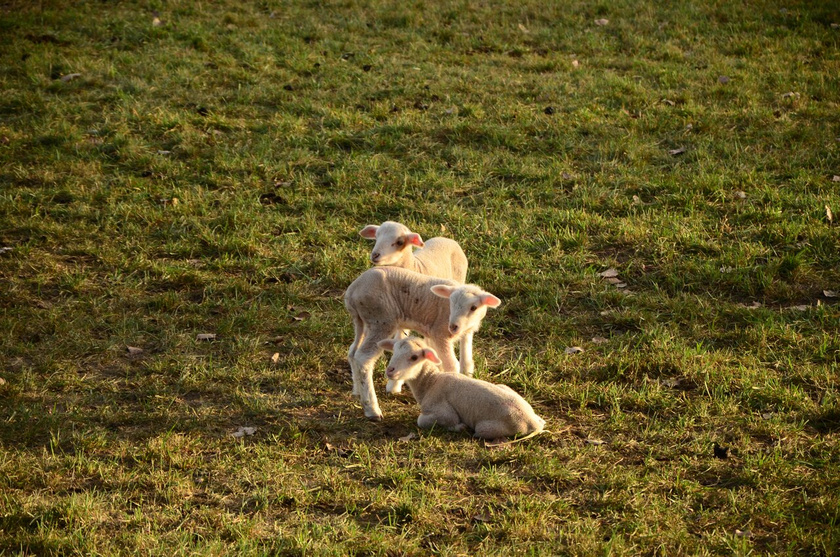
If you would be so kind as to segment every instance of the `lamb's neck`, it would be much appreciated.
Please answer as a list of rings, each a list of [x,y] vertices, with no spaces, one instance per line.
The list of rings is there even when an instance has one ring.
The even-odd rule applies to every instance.
[[[412,393],[417,402],[422,405],[423,400],[431,387],[435,381],[435,376],[441,372],[438,366],[426,361],[417,376],[407,382]]]

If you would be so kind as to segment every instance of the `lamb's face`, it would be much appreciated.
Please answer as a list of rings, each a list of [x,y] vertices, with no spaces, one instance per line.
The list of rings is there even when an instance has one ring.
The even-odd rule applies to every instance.
[[[452,289],[450,297],[450,309],[449,332],[455,337],[459,337],[469,332],[476,332],[486,314],[489,307],[498,307],[501,302],[498,298],[488,293],[469,285]]]
[[[371,252],[370,259],[375,266],[384,266],[393,265],[399,261],[404,255],[405,250],[411,250],[412,246],[423,247],[424,243],[418,234],[413,233],[402,224],[390,221],[386,221],[379,226],[369,225],[359,233],[364,237],[375,240],[375,244]]]
[[[393,342],[393,353],[386,369],[386,375],[389,380],[404,381],[409,381],[417,376],[426,360],[439,365],[440,361],[435,352],[415,337],[408,338]],[[387,342],[382,340],[381,346]],[[384,349],[389,349],[386,345]]]

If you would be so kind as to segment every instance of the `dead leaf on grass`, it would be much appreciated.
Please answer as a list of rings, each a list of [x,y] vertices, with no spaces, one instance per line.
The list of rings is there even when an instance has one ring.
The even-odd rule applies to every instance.
[[[481,513],[483,514],[478,514],[473,516],[472,519],[473,522],[482,523],[488,523],[492,520],[491,519],[486,513]]]
[[[600,18],[602,19],[597,19],[594,21],[596,25],[601,26],[605,26],[609,24],[609,20],[604,18]]]
[[[670,150],[668,152],[669,155],[676,156],[682,154],[686,152],[686,150],[683,146],[679,148]]]
[[[158,17],[154,17],[152,21],[152,25],[155,27],[157,27],[163,25],[163,21],[159,18]]]
[[[726,84],[730,82],[730,78],[727,76],[723,75],[718,77],[718,82],[722,84]]]
[[[751,537],[751,533],[750,530],[746,530],[736,529],[735,532],[735,536],[738,537],[743,537],[747,538]]]
[[[15,248],[11,247],[0,247],[0,255],[1,255],[8,252],[13,250]]]
[[[417,438],[417,436],[414,432],[410,432],[407,436],[400,437],[397,439],[401,442],[407,442]]]
[[[840,292],[839,294],[838,291],[830,290],[823,290],[823,295],[828,298],[835,298],[839,296],[840,296]]]
[[[301,311],[291,318],[295,321],[303,321],[310,318],[311,314],[307,311]]]
[[[673,101],[669,99],[662,99],[661,102],[669,106],[675,106],[676,103]]]
[[[720,267],[719,271],[724,274],[732,272],[734,269],[733,267],[729,266],[724,266]]]
[[[601,446],[606,444],[606,441],[600,439],[594,438],[588,438],[584,440],[585,444],[596,446]]]
[[[126,346],[126,351],[129,356],[137,356],[143,353],[144,351],[142,348],[130,346]]]
[[[622,282],[620,278],[614,277],[608,277],[604,279],[607,283],[611,284],[616,285]]]
[[[327,452],[333,453],[342,458],[346,458],[351,457],[354,451],[352,449],[337,447],[328,442],[324,444]]]
[[[270,361],[274,364],[275,364],[279,363],[280,359],[280,355],[278,351],[271,356]]]
[[[518,24],[518,29],[522,32],[527,34],[531,32],[521,23]]]
[[[571,62],[571,63],[574,68],[578,68],[580,66],[580,62],[576,59]]]
[[[762,307],[761,303],[757,301],[753,301],[750,305],[746,305],[742,303],[737,304],[738,308],[739,307],[750,309],[757,309]]]
[[[65,83],[73,80],[77,78],[81,77],[82,73],[73,73],[62,76],[59,81],[65,82]]]
[[[565,354],[570,355],[576,354],[584,352],[584,348],[577,346],[571,346],[573,347],[569,347],[565,348]]]
[[[832,182],[840,182],[840,175],[833,175],[832,180]]]
[[[744,191],[738,191],[734,192],[734,197],[741,200],[746,199],[747,195]]]
[[[619,273],[618,272],[615,268],[609,268],[597,275],[601,277],[607,279],[615,277],[617,277]]]
[[[792,306],[788,309],[790,309],[798,311],[806,311],[811,307],[808,305],[806,305],[802,304],[804,305],[798,305]]]
[[[591,339],[591,341],[595,344],[602,344],[608,342],[608,339],[604,337],[600,336],[596,336]]]
[[[210,341],[215,340],[217,335],[214,333],[201,333],[196,335],[196,340],[203,341]]]
[[[827,221],[831,224],[832,224],[833,220],[833,214],[829,205],[825,205],[825,209]]]

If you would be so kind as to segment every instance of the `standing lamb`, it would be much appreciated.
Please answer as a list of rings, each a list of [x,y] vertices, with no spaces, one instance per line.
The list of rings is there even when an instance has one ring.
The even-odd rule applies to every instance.
[[[409,337],[401,340],[387,339],[379,342],[380,348],[394,352],[385,371],[388,378],[407,382],[415,398],[422,408],[417,421],[418,427],[427,428],[437,425],[453,431],[472,430],[475,437],[489,439],[536,433],[543,430],[546,421],[536,415],[531,405],[507,385],[498,385],[457,374],[440,372],[441,361],[437,353],[418,337]]]
[[[407,328],[423,334],[440,355],[444,370],[472,375],[474,367],[472,352],[472,337],[477,330],[489,307],[497,307],[502,303],[498,298],[474,285],[461,285],[452,280],[430,277],[408,270],[392,267],[374,267],[361,274],[348,288],[344,296],[345,306],[353,321],[355,337],[348,354],[353,380],[353,394],[359,396],[366,416],[378,422],[382,417],[372,382],[373,368],[383,350],[377,343],[382,340],[393,338],[398,331]],[[454,341],[460,341],[460,365],[455,356]]]
[[[436,237],[424,242],[420,236],[401,224],[393,221],[387,221],[379,225],[367,225],[360,232],[361,237],[376,240],[370,256],[371,262],[377,266],[392,266],[408,269],[429,276],[451,279],[461,284],[465,283],[468,265],[467,259],[461,247],[456,241],[442,237]],[[423,248],[414,252],[413,246]]]
[[[467,259],[461,247],[456,241],[442,237],[436,237],[424,242],[421,237],[402,224],[392,221],[386,221],[379,225],[367,225],[360,232],[361,237],[376,240],[370,256],[371,262],[376,266],[391,266],[411,270],[429,276],[454,280],[461,284],[465,283],[468,265]],[[403,382],[389,380],[386,389],[387,393],[398,393],[402,391]],[[396,339],[409,335],[409,331],[398,331]],[[413,246],[423,249],[414,251]]]

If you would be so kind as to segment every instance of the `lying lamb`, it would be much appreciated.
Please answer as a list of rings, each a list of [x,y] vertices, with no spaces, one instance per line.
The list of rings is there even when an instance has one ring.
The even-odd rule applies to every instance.
[[[370,256],[371,262],[377,266],[392,266],[408,269],[425,275],[451,279],[462,284],[466,281],[468,261],[461,247],[456,241],[442,237],[436,237],[424,242],[420,236],[401,224],[393,221],[387,221],[379,225],[367,225],[360,232],[361,237],[376,240]],[[412,246],[423,248],[414,252]]]
[[[536,433],[543,430],[546,421],[537,416],[527,401],[506,385],[498,385],[458,374],[441,372],[439,366],[441,361],[436,352],[422,340],[412,336],[402,340],[388,339],[379,342],[379,347],[393,352],[386,371],[387,378],[407,382],[415,398],[421,407],[421,413],[417,421],[418,427],[427,428],[437,425],[453,431],[472,430],[475,437],[491,439]]]
[[[344,296],[345,306],[353,321],[355,337],[348,353],[348,357],[353,377],[353,394],[359,396],[366,416],[373,420],[380,420],[382,416],[374,390],[372,378],[374,365],[382,353],[379,341],[394,337],[398,331],[407,328],[424,335],[430,345],[436,349],[442,361],[444,370],[472,375],[474,367],[472,352],[472,336],[478,329],[489,307],[498,307],[501,302],[498,298],[474,285],[461,285],[451,280],[425,276],[415,272],[393,267],[375,267],[363,273],[348,288]],[[460,341],[461,360],[459,364],[454,351],[454,341]]]

